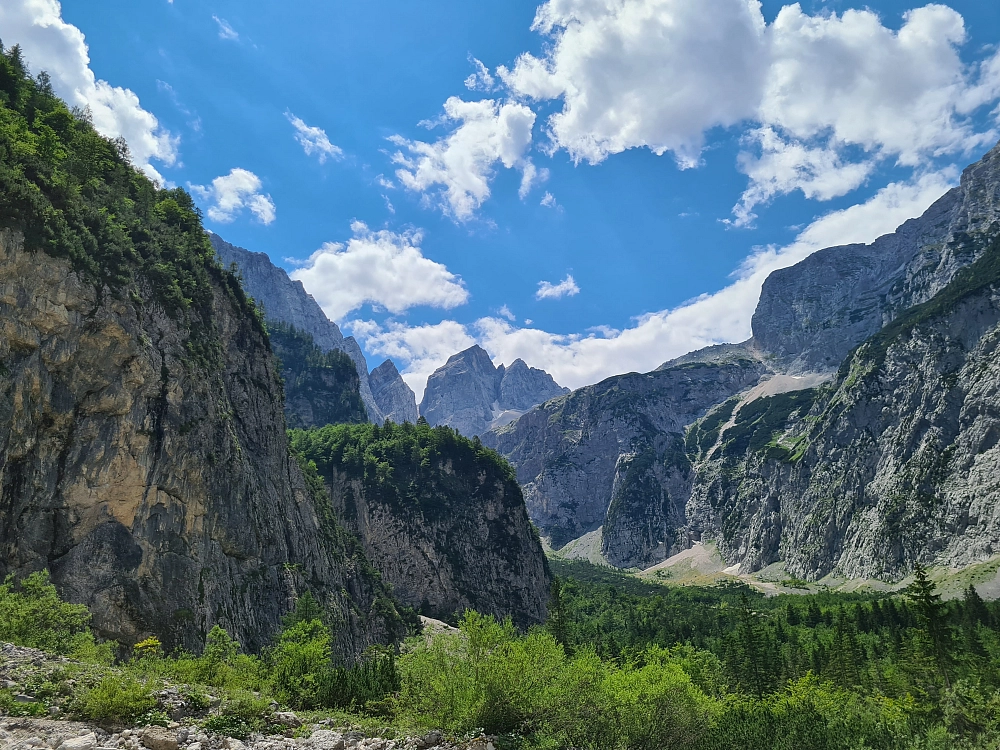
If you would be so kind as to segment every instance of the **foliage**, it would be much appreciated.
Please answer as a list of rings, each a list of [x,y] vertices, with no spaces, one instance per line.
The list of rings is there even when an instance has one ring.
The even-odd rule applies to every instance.
[[[32,79],[17,46],[6,50],[0,44],[0,228],[18,230],[24,234],[25,248],[68,259],[76,270],[95,283],[118,291],[136,281],[173,317],[186,319],[192,328],[191,349],[195,356],[208,357],[213,347],[211,302],[216,284],[260,326],[252,303],[244,294],[236,277],[221,268],[201,224],[200,214],[189,194],[180,188],[161,189],[132,165],[124,139],[107,140],[94,129],[87,113],[69,109],[53,92],[46,73]]]
[[[349,423],[362,423],[367,421],[367,414],[360,393],[360,382],[358,372],[353,362],[347,354],[338,350],[323,352],[315,343],[311,335],[285,323],[270,321],[268,325],[271,346],[280,361],[285,388],[288,425],[293,428],[303,428],[328,424]],[[309,403],[309,424],[296,407],[301,398]]]
[[[66,603],[60,599],[45,570],[31,574],[16,584],[10,575],[0,587],[0,640],[63,655],[86,656],[98,661],[106,661],[109,655],[108,649],[99,649],[88,629],[90,614],[85,606]]]
[[[156,701],[150,681],[140,679],[128,672],[116,673],[112,672],[104,676],[95,686],[84,693],[77,709],[78,713],[87,719],[98,723],[122,726],[133,724],[156,708]]]
[[[477,439],[469,440],[448,427],[431,427],[424,421],[416,424],[354,425],[333,425],[311,430],[293,430],[289,432],[292,449],[305,461],[312,464],[321,477],[330,480],[338,473],[362,481],[367,490],[402,508],[432,513],[448,511],[444,499],[468,496],[464,477],[483,475],[485,486],[491,486],[490,480],[515,484],[513,469],[499,454],[483,446]],[[449,465],[453,470],[441,470]]]

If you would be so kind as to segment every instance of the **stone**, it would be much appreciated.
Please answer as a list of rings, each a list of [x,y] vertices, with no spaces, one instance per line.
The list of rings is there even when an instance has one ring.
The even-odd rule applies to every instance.
[[[178,750],[179,744],[176,731],[166,728],[152,726],[154,727],[147,727],[142,733],[141,739],[143,746],[151,750]]]
[[[94,732],[80,736],[66,739],[59,746],[59,750],[96,750],[97,746],[97,738]],[[177,750],[175,748],[170,750]]]
[[[391,359],[387,359],[369,374],[369,380],[374,398],[384,417],[398,424],[406,422],[415,423],[419,416],[414,393],[404,381]]]
[[[275,712],[272,717],[276,723],[289,727],[298,727],[302,725],[302,721],[297,717],[295,713],[290,711],[288,712]]]

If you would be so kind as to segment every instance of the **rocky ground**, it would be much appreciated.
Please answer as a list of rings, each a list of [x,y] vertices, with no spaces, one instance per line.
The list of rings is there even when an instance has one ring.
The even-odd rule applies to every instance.
[[[0,750],[419,750],[435,748],[442,750],[494,750],[493,739],[485,736],[456,740],[434,730],[419,736],[390,739],[375,737],[351,727],[339,727],[330,719],[305,724],[294,712],[275,710],[268,720],[270,725],[283,728],[283,734],[251,735],[243,740],[206,730],[202,725],[211,711],[200,717],[183,716],[184,686],[165,685],[156,695],[160,713],[178,718],[161,725],[113,727],[71,720],[71,701],[65,689],[42,698],[38,687],[54,685],[58,676],[69,687],[88,679],[89,666],[34,650],[0,642],[0,688],[14,697],[14,708],[6,714],[22,713],[21,709],[43,706],[49,717],[5,715],[0,706]],[[67,672],[75,675],[66,680]]]

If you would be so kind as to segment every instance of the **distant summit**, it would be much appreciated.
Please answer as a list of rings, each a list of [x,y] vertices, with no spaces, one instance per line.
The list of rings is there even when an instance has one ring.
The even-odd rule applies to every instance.
[[[508,367],[495,367],[488,353],[476,345],[453,356],[429,377],[423,399],[420,405],[420,412],[431,425],[448,425],[466,436],[481,435],[489,430],[510,423],[535,406],[550,399],[569,393],[569,389],[559,386],[549,374],[542,370],[529,367],[522,359],[517,359]]]

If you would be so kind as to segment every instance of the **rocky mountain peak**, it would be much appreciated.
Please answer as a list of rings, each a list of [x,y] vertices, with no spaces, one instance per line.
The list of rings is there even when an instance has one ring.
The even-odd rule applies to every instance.
[[[475,345],[450,357],[447,362],[430,376],[420,408],[420,413],[433,425],[448,425],[466,435],[480,435],[491,429],[507,424],[542,402],[570,392],[557,384],[549,374],[542,370],[529,367],[522,359],[517,359],[508,368],[502,365],[495,367],[488,353],[481,346]]]
[[[418,420],[418,411],[414,393],[406,384],[392,360],[388,359],[370,373],[369,380],[373,395],[385,418],[397,423],[409,422],[414,423]]]

